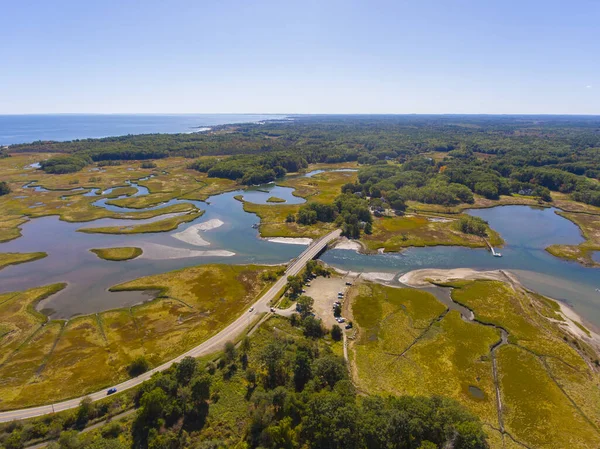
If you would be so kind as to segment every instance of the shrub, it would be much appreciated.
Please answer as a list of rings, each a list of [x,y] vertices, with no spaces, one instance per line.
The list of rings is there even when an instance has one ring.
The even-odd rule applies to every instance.
[[[128,374],[132,377],[136,377],[142,374],[148,370],[150,366],[148,360],[143,356],[139,356],[131,362],[128,368]]]

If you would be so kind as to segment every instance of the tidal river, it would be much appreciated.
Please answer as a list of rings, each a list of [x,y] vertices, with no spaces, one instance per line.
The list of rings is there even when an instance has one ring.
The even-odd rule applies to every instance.
[[[322,260],[331,265],[348,270],[370,272],[381,272],[402,274],[416,269],[427,268],[470,268],[486,270],[505,269],[515,273],[525,286],[540,293],[567,303],[584,319],[596,327],[600,328],[600,290],[600,269],[584,267],[575,262],[562,261],[546,252],[545,248],[552,244],[576,244],[583,241],[579,229],[575,224],[556,214],[554,208],[535,208],[527,206],[500,206],[495,208],[470,210],[466,212],[488,221],[491,227],[500,233],[505,241],[505,247],[499,250],[503,257],[493,257],[488,250],[457,247],[410,248],[400,253],[365,255],[350,250],[330,250],[322,256]]]
[[[57,217],[46,217],[32,220],[22,226],[22,237],[0,245],[0,252],[22,252],[45,251],[49,256],[34,262],[8,267],[0,272],[0,292],[16,291],[57,282],[68,282],[68,288],[43,301],[39,307],[53,318],[63,318],[135,304],[148,299],[150,295],[140,292],[109,292],[108,288],[123,281],[194,265],[210,263],[245,264],[249,263],[266,264],[284,263],[300,254],[304,248],[299,245],[276,243],[259,238],[256,226],[259,221],[255,215],[243,212],[242,204],[233,197],[240,194],[249,201],[266,204],[267,197],[275,196],[285,199],[288,204],[305,202],[292,194],[292,189],[269,184],[248,190],[231,192],[213,196],[206,202],[187,201],[206,211],[204,215],[170,233],[122,235],[89,234],[76,232],[78,228],[135,224],[148,221],[103,219],[88,223],[70,223],[59,221]],[[582,241],[579,230],[573,223],[555,214],[553,209],[539,209],[526,206],[505,206],[468,212],[486,219],[506,240],[502,258],[492,257],[487,250],[456,247],[413,248],[397,254],[364,255],[350,250],[329,250],[320,258],[336,268],[365,272],[382,272],[398,274],[421,268],[444,268],[507,269],[515,272],[526,286],[545,295],[568,302],[585,320],[600,328],[600,274],[599,270],[560,260],[545,252],[544,248],[553,243],[577,243]],[[140,258],[125,262],[104,261],[90,253],[89,248],[136,246],[145,250]],[[128,210],[107,205],[100,199],[94,205],[124,212]],[[174,200],[159,207],[184,201]],[[140,187],[137,194],[147,194]]]

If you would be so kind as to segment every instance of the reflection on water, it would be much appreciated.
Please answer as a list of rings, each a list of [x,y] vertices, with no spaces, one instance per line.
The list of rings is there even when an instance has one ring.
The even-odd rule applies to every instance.
[[[506,269],[516,273],[525,286],[546,295],[569,303],[582,317],[600,328],[600,292],[595,290],[600,287],[600,270],[596,268],[586,268],[577,263],[564,261],[551,255],[543,249],[552,243],[563,244],[576,244],[582,241],[579,228],[571,222],[556,214],[554,208],[542,209],[525,206],[504,206],[488,209],[473,210],[468,213],[479,216],[489,222],[492,228],[498,231],[506,241],[501,258],[493,257],[487,250],[454,247],[409,248],[401,253],[391,254],[364,255],[348,250],[331,250],[324,254],[320,259],[338,268],[365,272],[374,271],[403,273],[422,268],[454,268],[467,267],[477,269]]]

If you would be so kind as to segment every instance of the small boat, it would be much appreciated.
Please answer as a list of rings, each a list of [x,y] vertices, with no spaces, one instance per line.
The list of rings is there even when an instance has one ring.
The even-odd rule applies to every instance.
[[[495,257],[502,257],[502,254],[500,253],[494,252],[493,255]]]

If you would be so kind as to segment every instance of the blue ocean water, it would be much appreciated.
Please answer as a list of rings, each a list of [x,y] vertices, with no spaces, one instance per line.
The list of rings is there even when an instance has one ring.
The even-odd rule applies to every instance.
[[[0,146],[21,143],[27,143],[39,140],[65,141],[77,139],[95,138],[133,134],[160,133],[176,133],[195,132],[200,128],[235,123],[247,123],[273,119],[280,119],[286,117],[281,115],[254,114],[108,114],[45,114],[41,115],[0,115]]]

